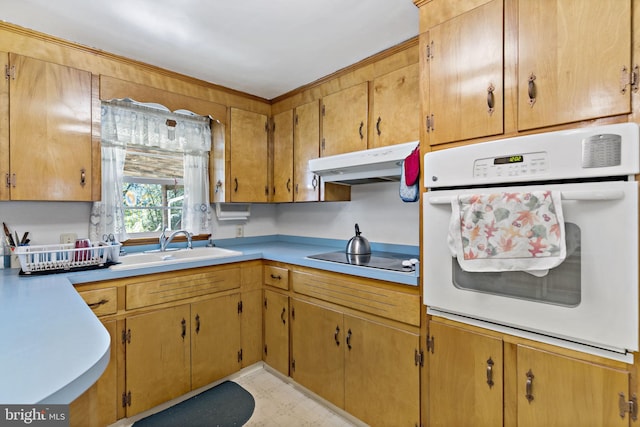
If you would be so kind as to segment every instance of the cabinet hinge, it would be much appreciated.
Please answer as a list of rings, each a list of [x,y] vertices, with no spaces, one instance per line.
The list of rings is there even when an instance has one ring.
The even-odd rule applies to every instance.
[[[434,130],[434,116],[433,114],[426,116],[426,131],[429,132]]]
[[[435,339],[433,336],[427,336],[426,339],[426,344],[427,352],[429,352],[430,351],[433,355],[435,345],[434,343]]]
[[[628,85],[634,93],[638,91],[639,72],[640,72],[638,65],[635,65],[630,73],[626,66],[623,66],[621,70],[620,83],[620,90],[622,94],[625,94],[627,90]]]
[[[425,56],[426,54],[426,60],[429,61],[432,59],[433,59],[433,50],[434,42],[432,41],[426,45]]]
[[[124,329],[122,332],[122,343],[123,345],[129,343],[131,343],[131,330],[129,329],[125,331]]]
[[[296,364],[295,359],[292,359],[291,366],[293,371],[295,371],[295,366]]]
[[[265,132],[267,132],[268,134],[269,128],[268,119],[266,122],[265,120],[265,124],[264,126]]]
[[[241,314],[243,311],[243,303],[241,299],[238,303],[237,308],[238,314]]]
[[[238,352],[238,362],[242,362],[243,358],[243,351],[241,348]]]
[[[122,407],[124,408],[127,406],[131,406],[131,392],[129,391],[127,392],[123,392],[122,395]]]
[[[267,297],[265,297],[264,300],[264,308],[266,309],[268,305],[267,301]]]
[[[297,127],[298,124],[298,114],[295,114],[294,123]]]
[[[15,80],[16,78],[16,70],[15,65],[11,66],[7,64],[5,64],[5,79],[8,80],[10,79]]]
[[[295,310],[292,306],[290,310],[291,316],[292,317],[290,318],[295,319]]]
[[[415,365],[420,367],[424,366],[424,355],[423,351],[416,349],[414,355]]]
[[[325,149],[325,139],[323,136],[321,143],[321,150],[324,151]]]
[[[634,393],[631,397],[629,401],[626,400],[624,393],[620,392],[619,395],[619,414],[621,418],[624,418],[626,413],[628,413],[631,420],[635,421],[639,418],[637,416],[638,414],[638,406],[637,397]]]
[[[264,351],[265,357],[268,353],[267,344],[265,344],[264,347]]]
[[[326,105],[322,104],[321,111],[322,116],[325,116],[325,106]]]

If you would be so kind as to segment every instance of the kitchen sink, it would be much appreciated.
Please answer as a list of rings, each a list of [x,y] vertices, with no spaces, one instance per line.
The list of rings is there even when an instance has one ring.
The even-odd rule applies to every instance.
[[[120,270],[140,268],[183,263],[188,262],[237,256],[242,255],[242,252],[215,247],[198,247],[191,249],[181,249],[162,252],[156,251],[129,254],[120,256],[119,263],[108,267],[112,270]]]

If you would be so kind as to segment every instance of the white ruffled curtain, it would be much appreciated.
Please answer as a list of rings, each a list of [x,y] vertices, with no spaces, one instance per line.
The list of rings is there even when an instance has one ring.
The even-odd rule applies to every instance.
[[[210,233],[211,211],[209,201],[208,172],[209,152],[211,148],[211,131],[209,118],[194,115],[187,112],[171,112],[164,107],[154,104],[142,104],[127,100],[102,102],[102,134],[101,138],[102,150],[102,201],[94,203],[91,216],[89,236],[92,241],[102,240],[104,235],[113,234],[119,242],[128,238],[124,224],[124,209],[122,194],[125,155],[127,146],[158,148],[166,151],[184,153],[184,169],[183,180],[185,192],[183,203],[182,228],[194,234],[206,234]]]

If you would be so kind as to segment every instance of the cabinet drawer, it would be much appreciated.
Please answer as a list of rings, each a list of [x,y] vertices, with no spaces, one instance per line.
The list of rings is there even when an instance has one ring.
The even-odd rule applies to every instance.
[[[80,295],[97,316],[115,314],[117,310],[117,290],[114,286],[109,288],[84,291],[79,292]]]
[[[206,271],[170,277],[162,276],[146,276],[141,281],[128,284],[126,288],[126,306],[127,310],[179,300],[234,289],[240,287],[240,268],[230,268],[212,271]]]
[[[279,267],[271,266],[264,266],[264,281],[266,285],[268,285],[283,289],[288,290],[289,286],[289,273],[288,269]]]
[[[318,273],[311,274],[297,271],[292,271],[292,287],[294,292],[375,315],[417,326],[420,326],[420,302],[419,295],[415,293],[409,293],[378,286],[373,282],[355,279],[339,278]]]

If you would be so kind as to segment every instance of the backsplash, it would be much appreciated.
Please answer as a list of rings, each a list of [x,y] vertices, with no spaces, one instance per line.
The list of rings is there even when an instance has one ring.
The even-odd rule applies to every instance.
[[[243,226],[244,237],[280,234],[348,240],[354,233],[354,224],[358,223],[363,234],[372,242],[414,245],[419,245],[419,203],[403,203],[398,196],[398,183],[377,183],[352,187],[352,202],[264,204],[251,204],[251,216]],[[91,204],[76,202],[0,202],[0,220],[7,223],[10,229],[19,233],[30,232],[31,244],[44,244],[57,243],[61,233],[75,233],[80,237],[87,237]],[[236,237],[236,225],[242,224],[236,221],[218,221],[214,219],[213,239]]]

